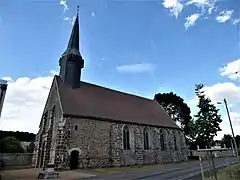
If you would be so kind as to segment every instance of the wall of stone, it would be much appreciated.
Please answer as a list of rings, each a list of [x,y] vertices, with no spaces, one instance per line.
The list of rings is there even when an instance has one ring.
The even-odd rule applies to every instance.
[[[138,164],[147,164],[167,162],[171,162],[182,161],[187,159],[187,148],[185,144],[184,138],[179,138],[184,135],[178,130],[175,130],[164,128],[161,129],[164,132],[165,136],[164,144],[166,149],[162,152],[160,145],[160,128],[148,127],[150,146],[150,150],[144,150],[143,129],[147,126],[133,125],[127,125],[130,130],[130,150],[123,150],[123,135],[122,130],[125,124],[112,124],[115,128],[115,135],[113,138],[112,142],[117,142],[113,144],[113,154],[115,154],[116,159],[114,159],[114,164],[122,166]],[[177,149],[175,150],[174,144],[173,133],[176,133]]]
[[[0,154],[0,158],[1,164],[2,167],[15,166],[22,166],[31,165],[32,161],[33,154],[31,153],[2,153],[4,154]]]
[[[144,126],[136,125],[127,125],[130,129],[130,150],[123,150],[123,128],[125,124],[117,123],[112,123],[104,121],[98,121],[85,119],[69,118],[67,124],[65,124],[65,129],[68,129],[68,133],[64,132],[63,134],[71,134],[67,137],[63,136],[66,151],[64,153],[64,160],[68,159],[68,164],[64,165],[69,167],[69,161],[71,149],[79,148],[79,168],[92,167],[121,166],[141,164],[146,164],[168,162],[173,162],[186,160],[188,152],[183,135],[179,130],[174,130],[165,128],[161,129],[165,135],[165,151],[161,151],[160,144],[160,128],[148,127],[149,132],[150,146],[150,150],[144,150],[143,133]],[[175,150],[173,134],[176,134],[177,147]],[[77,130],[74,128],[77,124]]]
[[[71,129],[70,135],[69,137],[65,137],[63,138],[70,142],[65,144],[69,145],[67,147],[68,151],[67,151],[65,156],[68,156],[67,159],[71,158],[69,156],[71,152],[71,149],[76,148],[76,147],[80,149],[79,156],[79,167],[83,168],[90,167],[104,167],[108,166],[109,160],[109,151],[110,133],[109,135],[110,129],[110,123],[102,121],[94,121],[96,120],[81,119],[73,118],[68,120],[68,126],[66,125],[67,129]]]
[[[39,130],[36,136],[35,141],[34,155],[32,159],[32,166],[35,167],[39,167],[40,161],[43,152],[43,164],[52,163],[54,163],[55,159],[55,152],[56,146],[57,132],[60,120],[62,119],[61,113],[62,115],[62,113],[60,104],[57,91],[57,87],[54,81],[50,90],[49,94],[43,113],[40,123],[39,128]],[[51,113],[53,109],[54,105],[55,107],[55,112]],[[46,145],[44,148],[44,143],[46,143]]]

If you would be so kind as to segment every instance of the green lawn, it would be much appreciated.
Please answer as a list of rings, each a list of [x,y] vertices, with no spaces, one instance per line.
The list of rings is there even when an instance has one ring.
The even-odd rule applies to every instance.
[[[237,164],[233,165],[229,167],[219,171],[218,176],[218,180],[240,180],[240,164]],[[210,178],[206,178],[208,179],[204,179],[206,180],[210,180]]]
[[[142,169],[142,170],[146,169],[150,169],[159,167],[163,165],[164,164],[151,164],[147,165],[142,165],[136,166],[138,165],[134,166],[136,165],[132,166],[118,167],[108,168],[104,168],[94,169],[94,173],[95,172],[99,174],[109,174],[121,172],[125,171],[129,171],[138,169]]]

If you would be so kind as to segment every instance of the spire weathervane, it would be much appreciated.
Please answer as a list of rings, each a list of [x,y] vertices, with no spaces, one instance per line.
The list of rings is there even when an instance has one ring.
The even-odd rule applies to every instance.
[[[78,4],[77,6],[77,15],[79,15],[79,10],[80,6]]]

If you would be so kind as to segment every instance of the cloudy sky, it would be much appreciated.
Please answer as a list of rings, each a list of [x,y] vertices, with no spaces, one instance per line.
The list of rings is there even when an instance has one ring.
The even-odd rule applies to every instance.
[[[238,75],[234,74],[240,67],[240,44],[239,40],[240,6],[240,0],[153,0],[149,1],[137,0],[93,0],[89,1],[81,0],[50,0],[16,0],[12,1],[2,0],[0,4],[0,78],[8,80],[9,85],[0,122],[0,130],[14,130],[33,132],[37,132],[44,105],[52,82],[52,77],[59,71],[58,62],[60,56],[66,48],[72,26],[72,22],[76,14],[76,5],[80,4],[80,35],[81,53],[85,60],[85,66],[83,73],[82,80],[153,99],[155,93],[173,91],[184,98],[191,108],[193,115],[196,111],[196,101],[194,95],[194,84],[201,83],[206,84],[206,94],[216,103],[226,97],[230,105],[231,114],[236,134],[240,134],[240,87]],[[221,125],[223,130],[217,137],[221,137],[224,133],[230,133],[230,130],[224,107],[219,105],[224,121]]]

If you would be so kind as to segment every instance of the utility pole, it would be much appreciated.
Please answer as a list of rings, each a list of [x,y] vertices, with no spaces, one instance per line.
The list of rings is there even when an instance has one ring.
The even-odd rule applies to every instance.
[[[235,151],[238,163],[240,163],[239,158],[238,150],[236,141],[233,129],[230,115],[227,103],[226,99],[224,97],[224,102],[226,109],[229,121],[230,125],[230,126],[232,133],[233,142],[235,147]]]

